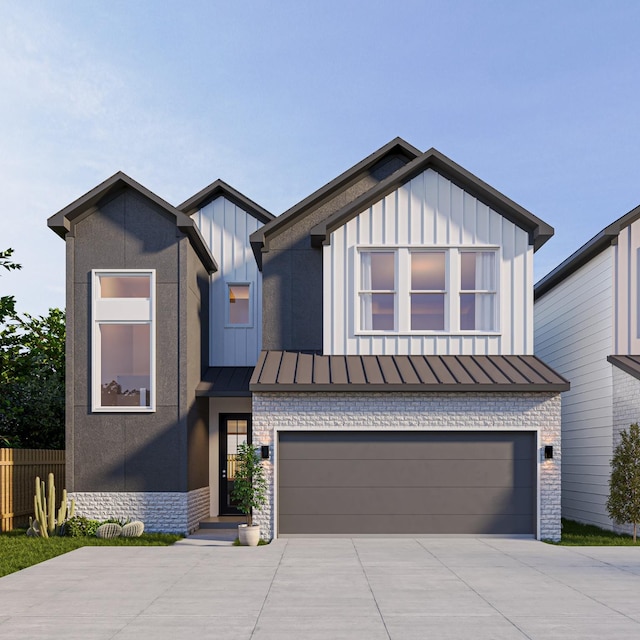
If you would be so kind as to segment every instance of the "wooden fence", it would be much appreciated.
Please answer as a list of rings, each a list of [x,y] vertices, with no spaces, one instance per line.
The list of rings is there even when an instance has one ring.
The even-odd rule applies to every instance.
[[[35,477],[38,476],[45,481],[49,473],[54,473],[57,503],[65,484],[65,450],[9,449],[0,448],[0,531],[9,531],[15,528],[27,526],[29,517],[33,515],[33,499],[35,491]]]

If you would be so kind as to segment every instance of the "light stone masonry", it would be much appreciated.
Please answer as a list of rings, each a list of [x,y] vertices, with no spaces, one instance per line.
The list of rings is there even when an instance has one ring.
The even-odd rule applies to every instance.
[[[209,487],[204,487],[190,492],[77,492],[70,494],[69,498],[74,498],[76,502],[76,514],[99,520],[114,518],[122,520],[141,520],[145,525],[145,532],[171,532],[187,534],[198,528],[199,521],[209,515]]]
[[[561,394],[539,393],[448,393],[317,393],[253,393],[252,433],[254,445],[270,445],[271,457],[263,463],[269,484],[268,501],[266,507],[255,514],[255,521],[261,525],[263,537],[272,537],[274,532],[274,445],[277,431],[284,430],[454,430],[539,430],[540,513],[539,517],[540,535],[542,539],[559,540],[561,528]],[[552,460],[543,460],[543,451],[546,444],[554,445],[554,456]]]

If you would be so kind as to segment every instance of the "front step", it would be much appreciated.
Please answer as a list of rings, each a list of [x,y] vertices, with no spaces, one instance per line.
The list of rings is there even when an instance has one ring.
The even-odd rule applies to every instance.
[[[211,517],[201,520],[199,524],[199,529],[236,529],[238,525],[246,522],[246,518],[243,516],[219,516],[215,517]]]

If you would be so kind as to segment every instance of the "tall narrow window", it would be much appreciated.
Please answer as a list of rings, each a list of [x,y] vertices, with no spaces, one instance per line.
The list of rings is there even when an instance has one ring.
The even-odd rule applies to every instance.
[[[443,331],[445,327],[445,309],[446,281],[445,252],[411,252],[411,283],[410,287],[411,311],[411,319],[410,326],[411,330]]]
[[[471,251],[462,251],[460,255],[460,330],[496,331],[496,254],[492,251],[475,252]]]
[[[394,331],[396,327],[395,316],[396,301],[395,252],[389,251],[367,251],[361,253],[360,311],[360,321],[362,330],[387,331]]]
[[[155,328],[154,324],[155,310],[155,272],[134,270],[117,272],[93,270],[93,292],[92,407],[94,411],[153,411],[155,407]]]
[[[248,283],[236,283],[232,284],[228,284],[228,302],[227,325],[243,327],[251,326],[251,285]]]

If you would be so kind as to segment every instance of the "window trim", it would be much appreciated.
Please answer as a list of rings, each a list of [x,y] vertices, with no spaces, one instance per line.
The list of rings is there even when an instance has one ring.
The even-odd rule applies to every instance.
[[[91,274],[91,355],[90,375],[91,412],[96,413],[152,413],[156,411],[156,269],[92,269]],[[101,371],[100,326],[105,324],[118,325],[130,325],[141,324],[150,325],[150,371],[149,406],[101,406]],[[99,278],[105,276],[119,276],[146,275],[150,277],[150,298],[101,298]]]
[[[353,270],[355,286],[351,297],[354,304],[353,315],[353,336],[400,336],[398,335],[443,337],[452,336],[494,336],[501,335],[500,293],[501,249],[498,245],[464,245],[460,244],[434,245],[401,245],[397,244],[377,245],[358,245],[354,253],[355,263]],[[460,284],[460,254],[464,252],[494,252],[496,256],[495,261],[495,312],[496,326],[495,330],[460,330],[460,295],[462,291]],[[396,313],[394,330],[368,330],[362,328],[360,293],[362,260],[361,253],[373,251],[391,251],[395,253]],[[411,253],[445,252],[445,330],[411,330]]]
[[[249,281],[237,281],[225,281],[225,322],[224,327],[231,329],[240,329],[253,328],[254,326],[253,297],[254,298],[253,282]],[[248,312],[249,322],[245,324],[235,324],[230,322],[230,298],[229,294],[231,286],[248,286],[249,290],[249,299]]]

